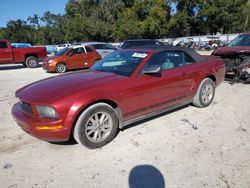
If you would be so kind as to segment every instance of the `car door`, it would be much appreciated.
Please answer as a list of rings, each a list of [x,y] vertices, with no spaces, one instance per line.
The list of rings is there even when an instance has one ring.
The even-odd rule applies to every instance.
[[[95,50],[90,48],[92,47],[86,46],[85,45],[86,53],[84,60],[84,66],[86,67],[90,67],[94,64],[97,59],[101,59],[96,56],[99,56],[97,52],[93,51]]]
[[[13,60],[11,48],[8,48],[7,42],[5,41],[0,41],[0,64],[9,63],[11,63]]]
[[[74,48],[73,51],[73,55],[70,55],[69,59],[68,60],[68,65],[70,68],[71,69],[75,69],[82,68],[84,67],[84,63],[86,56],[86,55],[85,51],[83,47],[76,47],[78,48]]]
[[[188,92],[192,86],[192,82],[193,82],[192,78],[189,73],[189,69],[185,68],[183,60],[182,52],[166,51],[164,52],[160,52],[156,54],[145,64],[144,68],[156,65],[161,65],[161,72],[156,74],[142,74],[142,73],[138,76],[138,80],[141,93],[140,96],[140,107],[142,112],[145,113],[150,112],[154,110],[172,106],[185,101],[190,97]]]
[[[187,92],[190,92],[193,97],[196,93],[197,89],[198,88],[200,83],[203,78],[202,75],[204,75],[204,63],[207,63],[212,64],[208,62],[196,62],[193,57],[192,57],[187,53],[183,52],[183,58],[185,63],[185,67],[187,67],[188,68],[190,73],[190,77],[192,77],[193,81],[193,87]],[[209,66],[210,65],[206,66],[209,67]]]

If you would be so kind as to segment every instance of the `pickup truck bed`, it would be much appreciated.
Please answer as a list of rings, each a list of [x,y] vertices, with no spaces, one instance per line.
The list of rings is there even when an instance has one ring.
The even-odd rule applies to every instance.
[[[28,67],[33,68],[38,66],[40,61],[47,57],[47,52],[45,47],[38,47],[18,48],[12,48],[10,42],[7,40],[0,40],[0,64],[4,64],[21,63]]]

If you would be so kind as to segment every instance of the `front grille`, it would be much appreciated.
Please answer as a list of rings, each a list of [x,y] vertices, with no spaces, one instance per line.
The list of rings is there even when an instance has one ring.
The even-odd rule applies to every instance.
[[[32,115],[33,114],[31,105],[25,102],[21,102],[21,107],[23,111],[27,113]]]

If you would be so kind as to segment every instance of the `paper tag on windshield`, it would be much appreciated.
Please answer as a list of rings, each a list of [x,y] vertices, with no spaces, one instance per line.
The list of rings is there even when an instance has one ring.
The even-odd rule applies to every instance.
[[[143,53],[137,53],[136,52],[131,56],[133,57],[144,58],[149,54]]]

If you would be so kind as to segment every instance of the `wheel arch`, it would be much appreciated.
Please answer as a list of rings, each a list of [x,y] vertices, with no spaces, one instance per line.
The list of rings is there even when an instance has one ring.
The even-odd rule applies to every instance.
[[[213,82],[214,80],[215,86],[217,85],[216,82],[217,82],[216,77],[212,74],[209,75],[205,77],[208,78],[210,78]],[[204,79],[205,79],[205,78],[204,77]]]
[[[64,61],[60,61],[56,63],[55,66],[55,71],[56,69],[58,64],[64,64],[65,65],[67,70],[66,70],[67,72],[68,68],[67,63],[64,62]]]
[[[25,54],[25,60],[30,57],[34,57],[38,58],[38,54],[36,53],[27,53],[29,54]]]
[[[64,64],[67,68],[67,64],[65,62],[61,61],[57,62],[55,66],[57,66],[59,64]]]
[[[114,101],[110,99],[98,99],[100,100],[95,100],[83,105],[78,111],[76,115],[73,119],[71,129],[71,135],[72,135],[77,121],[80,116],[84,111],[90,107],[95,104],[102,103],[108,104],[110,106],[114,109],[117,115],[119,122],[118,128],[119,126],[120,130],[123,126],[122,119],[122,113],[120,108],[118,104]]]

